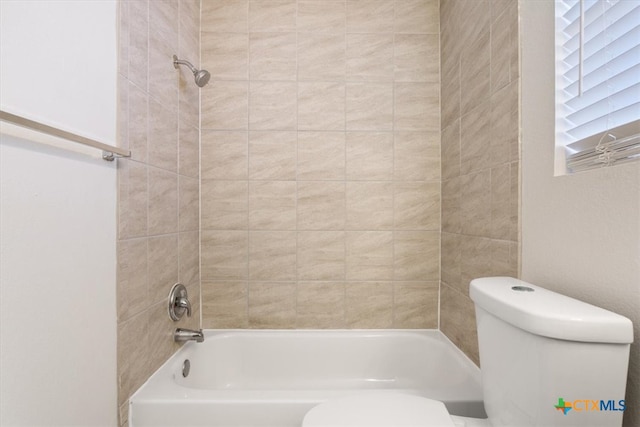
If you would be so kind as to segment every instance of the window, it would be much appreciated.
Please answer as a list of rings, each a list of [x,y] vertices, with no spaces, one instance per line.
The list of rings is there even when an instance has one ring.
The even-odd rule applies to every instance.
[[[636,160],[640,160],[640,0],[556,0],[556,143],[566,148],[567,169],[572,172]]]

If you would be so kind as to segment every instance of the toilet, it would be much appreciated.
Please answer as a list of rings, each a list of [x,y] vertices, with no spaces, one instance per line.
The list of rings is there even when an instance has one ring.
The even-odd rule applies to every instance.
[[[633,341],[633,326],[629,319],[606,310],[516,279],[507,277],[493,277],[472,280],[469,294],[475,305],[484,400],[487,420],[450,415],[442,402],[415,395],[390,391],[371,391],[329,400],[314,407],[305,416],[302,427],[476,427],[621,426],[623,413],[630,345]]]

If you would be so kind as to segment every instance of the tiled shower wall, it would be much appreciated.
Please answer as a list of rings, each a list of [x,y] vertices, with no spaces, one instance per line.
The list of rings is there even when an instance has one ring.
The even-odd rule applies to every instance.
[[[187,69],[175,70],[172,63],[172,55],[177,54],[197,64],[199,56],[199,34],[200,0],[120,0],[119,5],[119,83],[118,130],[119,145],[131,149],[132,158],[118,160],[118,251],[117,255],[118,375],[120,418],[121,425],[127,425],[127,399],[176,349],[171,336],[176,326],[199,328],[199,95],[191,74]],[[173,323],[167,313],[166,300],[171,286],[179,281],[186,285],[194,312],[192,318]]]
[[[202,327],[210,328],[437,328],[440,270],[440,115],[439,0],[202,0],[202,66],[211,72],[211,82],[202,91],[201,215]]]
[[[477,363],[478,353],[474,306],[468,295],[469,282],[472,278],[499,275],[518,277],[519,229],[519,97],[518,12],[516,0],[441,0],[442,125],[442,282],[440,300],[440,326],[442,331]]]

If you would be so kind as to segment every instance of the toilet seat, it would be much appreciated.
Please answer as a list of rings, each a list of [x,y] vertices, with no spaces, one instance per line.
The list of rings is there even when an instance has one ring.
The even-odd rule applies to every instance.
[[[388,391],[363,393],[327,401],[316,406],[306,413],[302,427],[357,427],[374,426],[403,427],[456,427],[446,408],[442,402],[418,396]]]

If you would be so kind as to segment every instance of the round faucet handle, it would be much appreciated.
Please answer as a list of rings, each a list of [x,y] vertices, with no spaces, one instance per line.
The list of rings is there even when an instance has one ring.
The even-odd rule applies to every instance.
[[[176,283],[172,288],[169,294],[168,301],[168,311],[170,318],[174,321],[180,320],[186,312],[188,317],[191,317],[191,303],[189,302],[186,287],[182,284]]]

